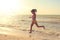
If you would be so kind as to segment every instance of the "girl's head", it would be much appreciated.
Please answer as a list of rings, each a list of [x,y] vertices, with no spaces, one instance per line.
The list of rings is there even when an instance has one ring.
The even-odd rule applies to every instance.
[[[37,9],[32,9],[31,12],[33,14],[35,14],[36,11],[37,13]]]

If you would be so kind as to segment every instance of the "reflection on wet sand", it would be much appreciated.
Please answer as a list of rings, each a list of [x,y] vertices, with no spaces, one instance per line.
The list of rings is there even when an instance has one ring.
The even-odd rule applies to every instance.
[[[0,38],[1,40],[5,40],[5,39],[8,40],[29,40],[27,39],[32,40],[54,40],[52,39],[56,40],[60,40],[60,33],[58,32],[54,32],[53,30],[49,30],[39,31],[33,31],[33,33],[29,33],[29,30],[25,30],[21,29],[21,30],[13,28],[5,27],[0,27]],[[3,39],[3,38],[4,38],[4,39]]]

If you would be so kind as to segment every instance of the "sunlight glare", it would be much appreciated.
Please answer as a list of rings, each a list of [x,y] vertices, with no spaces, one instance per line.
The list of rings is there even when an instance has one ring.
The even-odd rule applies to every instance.
[[[17,11],[22,9],[23,7],[23,5],[22,0],[0,0],[0,11],[1,11],[0,15],[9,16],[13,15],[16,14],[13,12],[17,12]],[[14,14],[13,14],[13,13],[14,13]]]

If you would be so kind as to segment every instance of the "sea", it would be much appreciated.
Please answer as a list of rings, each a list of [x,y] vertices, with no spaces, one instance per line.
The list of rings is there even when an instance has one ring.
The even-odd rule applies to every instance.
[[[31,21],[32,23],[31,16],[32,15],[13,15],[15,16],[5,17],[0,17],[0,24],[3,28],[3,26],[6,27],[10,27],[22,30],[29,30],[30,29]],[[37,15],[37,21],[39,26],[40,26],[44,25],[46,29],[51,29],[52,30],[59,31],[60,33],[60,15]],[[41,28],[37,28],[35,24],[33,27],[33,30],[38,30],[36,31],[43,29]]]

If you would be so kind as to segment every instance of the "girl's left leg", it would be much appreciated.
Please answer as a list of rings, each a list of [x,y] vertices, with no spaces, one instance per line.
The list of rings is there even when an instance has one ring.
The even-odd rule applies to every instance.
[[[35,25],[38,27],[43,27],[44,30],[46,28],[43,26],[39,26],[36,20]]]
[[[34,22],[32,22],[30,28],[30,32],[28,33],[32,33],[32,28],[34,24]]]

